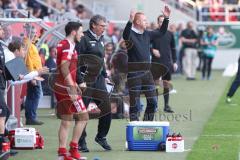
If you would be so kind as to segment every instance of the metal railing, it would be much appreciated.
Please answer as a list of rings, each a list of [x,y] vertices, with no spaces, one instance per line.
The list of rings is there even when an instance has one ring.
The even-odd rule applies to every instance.
[[[197,18],[196,5],[196,3],[190,0],[162,0],[163,2],[168,4],[173,7],[188,15],[189,16],[193,17],[195,19]]]
[[[4,11],[3,15],[6,16],[5,19],[9,18],[8,19],[6,22],[5,20],[3,26],[7,26],[13,23],[16,23],[16,20],[20,18],[12,18],[8,16],[9,15],[5,13],[7,12],[8,13],[16,12],[19,16],[20,17],[22,18],[20,19],[25,19],[26,23],[27,23],[28,18],[25,17],[29,17],[29,19],[32,23],[32,19],[34,19],[38,20],[39,19],[31,15],[29,15],[29,14],[26,10],[18,9],[8,9],[4,10]],[[60,39],[64,39],[65,37],[66,36],[55,29],[52,29],[52,27],[49,27],[45,22],[41,20],[42,21],[37,21],[33,23],[40,25],[39,26],[42,28],[47,31],[48,34],[53,34],[55,38]],[[38,42],[39,45],[37,45],[39,49],[40,45]],[[40,42],[42,42],[41,40],[40,38]],[[0,19],[1,21],[1,17]],[[49,32],[50,31],[52,32]]]
[[[216,21],[225,22],[240,21],[240,5],[220,5],[216,6],[202,5],[203,6],[198,6],[198,11],[197,9],[198,15],[198,21]]]
[[[63,13],[59,10],[53,7],[47,3],[42,0],[35,0],[36,2],[46,7],[51,10],[57,14],[61,14]]]

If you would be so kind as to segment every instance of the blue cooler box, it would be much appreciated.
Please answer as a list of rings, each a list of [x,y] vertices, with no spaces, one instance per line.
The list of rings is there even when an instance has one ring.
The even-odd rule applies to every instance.
[[[129,122],[126,129],[126,137],[127,141],[126,144],[126,148],[131,151],[152,151],[159,150],[160,143],[166,143],[166,137],[169,132],[169,122],[164,121],[160,122],[132,121],[134,122]]]

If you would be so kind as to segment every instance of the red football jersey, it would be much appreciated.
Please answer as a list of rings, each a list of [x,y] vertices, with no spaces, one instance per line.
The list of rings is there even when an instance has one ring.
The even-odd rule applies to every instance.
[[[63,76],[60,69],[62,61],[65,60],[70,62],[70,65],[69,70],[72,78],[74,82],[76,82],[76,78],[77,62],[78,57],[77,53],[75,49],[75,44],[74,44],[69,41],[65,39],[61,41],[60,41],[57,46],[57,62],[56,60],[58,72],[56,79],[56,82],[62,85],[66,85],[65,80],[66,77]]]

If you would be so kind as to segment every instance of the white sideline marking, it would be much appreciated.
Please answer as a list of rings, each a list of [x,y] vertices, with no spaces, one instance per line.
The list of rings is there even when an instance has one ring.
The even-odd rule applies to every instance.
[[[199,136],[208,137],[240,137],[240,135],[224,134],[220,134],[218,135],[201,135]]]

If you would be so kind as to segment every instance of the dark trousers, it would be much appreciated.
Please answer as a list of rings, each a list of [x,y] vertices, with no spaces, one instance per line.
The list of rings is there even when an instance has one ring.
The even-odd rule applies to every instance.
[[[140,96],[142,92],[145,96],[147,101],[147,104],[144,116],[144,121],[152,121],[154,118],[154,114],[156,110],[157,106],[157,95],[155,86],[154,81],[152,75],[150,71],[145,71],[147,72],[142,72],[128,73],[128,79],[127,81],[129,89],[130,103],[130,121],[138,121],[139,119],[139,115],[138,106],[140,103]]]
[[[238,63],[238,69],[237,74],[229,90],[227,94],[228,97],[232,97],[238,88],[240,84],[240,63]]]
[[[205,54],[203,57],[203,64],[202,73],[202,77],[205,78],[206,74],[206,70],[207,72],[207,78],[210,78],[211,76],[212,64],[213,58],[211,57],[207,57]]]
[[[10,114],[10,112],[5,100],[5,89],[0,89],[0,108],[1,112],[0,113],[0,117],[7,117],[8,118]]]
[[[51,98],[51,107],[52,109],[55,108],[55,96],[53,91],[52,90],[50,94]]]
[[[101,111],[100,116],[99,114],[97,118],[99,119],[98,126],[98,132],[96,136],[96,137],[101,138],[102,138],[106,137],[109,131],[111,123],[111,119],[112,119],[111,115],[110,96],[108,92],[107,91],[105,83],[105,78],[101,75],[99,75],[96,81],[92,84],[87,84],[88,88],[84,91],[83,96],[83,100],[86,106],[91,102],[89,101],[94,101],[98,106]],[[81,136],[78,144],[85,143],[85,139],[87,135],[86,132],[85,128]]]
[[[28,120],[33,121],[37,119],[37,113],[36,113],[38,106],[40,98],[42,94],[42,90],[41,83],[40,81],[37,81],[37,85],[35,86],[31,84],[33,83],[29,82],[28,81],[27,88],[27,94],[25,104],[25,114],[26,120]]]

